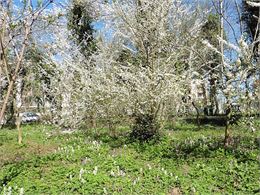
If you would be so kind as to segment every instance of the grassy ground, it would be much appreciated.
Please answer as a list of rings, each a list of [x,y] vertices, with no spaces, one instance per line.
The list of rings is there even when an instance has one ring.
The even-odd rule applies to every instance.
[[[194,125],[180,124],[173,125],[169,125],[160,141],[142,144],[130,141],[127,136],[128,129],[123,127],[117,129],[116,133],[111,136],[107,129],[103,129],[90,132],[79,131],[72,134],[63,134],[55,128],[38,125],[24,126],[24,144],[20,146],[17,143],[17,135],[16,130],[0,129],[0,194],[99,194],[169,194],[173,193],[192,194],[252,194],[259,193],[259,138],[259,131],[254,133],[242,128],[233,127],[234,142],[232,147],[225,151],[223,147],[223,128],[216,128],[209,126],[203,126],[199,131]]]

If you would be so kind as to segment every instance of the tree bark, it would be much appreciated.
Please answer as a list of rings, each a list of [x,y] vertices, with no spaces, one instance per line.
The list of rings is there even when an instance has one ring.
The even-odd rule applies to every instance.
[[[220,19],[221,23],[220,28],[220,36],[223,41],[224,37],[224,0],[220,0]],[[224,65],[224,42],[222,41],[220,41],[221,55],[222,53],[221,57],[222,63],[221,69],[220,78],[223,79]]]
[[[192,102],[192,104],[196,111],[196,119],[199,130],[200,128],[200,123],[199,114],[199,110],[197,106],[196,106],[194,102]]]
[[[22,144],[22,136],[21,121],[21,117],[19,113],[19,109],[16,115],[16,125],[18,132],[18,144]]]
[[[18,144],[22,144],[22,136],[21,121],[21,117],[20,113],[22,104],[22,84],[23,80],[22,76],[18,76],[16,83],[15,98],[15,104],[16,120],[16,127],[18,131]]]
[[[46,1],[46,2],[41,8],[34,12],[32,12],[31,5],[31,1],[32,0],[28,1],[28,11],[29,11],[31,15],[30,16],[28,15],[24,21],[25,22],[25,26],[24,30],[25,30],[24,36],[24,40],[22,41],[21,48],[20,52],[18,54],[18,52],[15,48],[15,53],[17,58],[16,62],[16,66],[14,71],[10,79],[6,96],[5,97],[0,113],[0,130],[2,126],[2,121],[5,113],[9,98],[13,90],[16,79],[17,76],[22,65],[24,55],[27,44],[28,39],[32,29],[32,26],[34,22],[44,9],[48,7],[48,5],[52,3],[54,1],[50,0]],[[12,5],[12,1],[8,1],[7,4],[8,10],[9,10],[13,7]],[[7,58],[6,53],[3,57],[5,58],[4,63],[7,63]],[[2,42],[2,38],[0,36],[1,40],[1,47],[3,46]],[[10,42],[12,42],[14,47],[15,47],[15,44],[14,44],[11,39]],[[4,19],[4,23],[6,20],[7,19]],[[10,32],[9,35],[11,36]],[[8,65],[6,64],[5,64],[6,66]]]
[[[9,84],[8,87],[7,93],[5,98],[3,104],[0,114],[0,122],[3,120],[4,114],[5,113],[9,98],[13,89],[17,76],[21,67],[23,61],[23,57],[25,52],[26,45],[30,31],[30,27],[27,27],[25,31],[25,35],[21,51],[18,60],[17,58],[17,63],[16,67]],[[2,123],[0,123],[0,129],[2,127]]]
[[[230,124],[232,113],[231,109],[232,109],[230,104],[229,104],[227,109],[226,112],[226,120],[225,131],[224,146],[226,149],[231,143],[231,139],[232,139],[231,137]]]
[[[207,97],[207,93],[205,87],[205,86],[203,83],[202,85],[203,99],[204,109],[208,104]]]

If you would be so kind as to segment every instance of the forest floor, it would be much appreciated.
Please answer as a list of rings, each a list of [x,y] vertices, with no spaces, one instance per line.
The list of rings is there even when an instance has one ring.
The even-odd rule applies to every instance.
[[[195,125],[185,124],[178,124],[169,126],[164,130],[162,138],[158,141],[143,143],[134,142],[128,139],[129,127],[120,127],[112,134],[104,128],[93,131],[77,131],[70,134],[65,134],[53,127],[40,125],[23,125],[24,144],[17,145],[17,132],[13,129],[6,129],[0,130],[0,194],[107,194],[152,194],[156,195],[161,194],[255,194],[259,193],[260,182],[259,161],[259,130],[253,133],[246,128],[233,127],[233,146],[225,150],[223,146],[224,127],[203,126],[199,130]]]

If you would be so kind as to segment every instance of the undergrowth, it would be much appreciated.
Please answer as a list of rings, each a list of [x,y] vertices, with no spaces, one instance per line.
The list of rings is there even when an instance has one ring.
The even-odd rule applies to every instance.
[[[129,139],[129,128],[119,128],[116,134],[111,135],[109,131],[105,129],[98,131],[78,131],[72,134],[64,134],[50,127],[38,126],[24,126],[24,144],[20,146],[16,144],[16,131],[5,129],[0,132],[0,194],[169,194],[174,190],[184,194],[254,194],[259,192],[259,132],[252,132],[236,127],[233,132],[233,144],[230,148],[224,149],[223,142],[223,129],[209,126],[204,126],[199,130],[188,125],[182,125],[167,129],[159,140],[144,143]]]

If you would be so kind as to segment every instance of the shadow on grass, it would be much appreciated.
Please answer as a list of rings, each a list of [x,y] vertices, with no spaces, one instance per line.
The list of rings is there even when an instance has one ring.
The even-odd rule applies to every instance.
[[[231,155],[238,159],[239,161],[243,162],[251,160],[257,160],[255,154],[258,149],[260,145],[260,138],[256,138],[252,136],[244,135],[233,136],[232,144],[227,148],[224,147],[224,136],[204,136],[202,135],[198,138],[189,138],[177,140],[175,139],[173,140],[166,135],[159,138],[160,139],[151,140],[147,142],[141,142],[130,138],[130,130],[124,131],[120,131],[112,132],[103,129],[102,131],[88,132],[87,135],[95,139],[107,144],[112,148],[118,148],[123,146],[128,145],[133,148],[141,154],[145,155],[149,158],[170,158],[179,159],[202,158],[213,158],[223,156]],[[209,129],[214,129],[218,130],[220,128],[210,127],[206,128]],[[185,126],[184,127],[187,131],[190,127]]]
[[[2,190],[3,186],[7,185],[10,181],[16,177],[22,172],[25,167],[25,163],[18,163],[11,165],[6,173],[6,175],[5,175],[1,178],[0,179],[0,193]]]
[[[256,155],[260,142],[260,138],[254,138],[246,136],[239,136],[233,137],[233,143],[227,148],[225,148],[223,143],[224,137],[220,136],[219,137],[215,137],[209,136],[211,137],[203,137],[196,139],[190,138],[182,141],[178,140],[170,140],[166,139],[159,142],[161,143],[155,145],[151,144],[141,145],[136,145],[136,149],[141,153],[146,153],[151,159],[156,158],[181,159],[186,159],[184,160],[195,158],[218,158],[218,157],[231,155],[237,159],[241,162],[252,161],[250,160],[257,161]]]
[[[130,139],[130,131],[126,130],[122,131],[110,131],[107,129],[104,129],[100,130],[94,130],[86,132],[85,135],[90,137],[96,140],[102,141],[102,142],[107,144],[112,148],[118,148],[123,146],[124,145],[129,144],[133,142],[134,141]]]
[[[95,140],[103,141],[102,142],[107,144],[112,148],[119,148],[125,145],[138,145],[140,146],[149,144],[150,145],[158,144],[160,142],[160,138],[158,139],[152,139],[147,141],[143,141],[143,142],[136,139],[131,136],[131,131],[128,127],[128,129],[112,131],[110,131],[107,129],[96,130],[92,131],[85,132],[85,136],[89,136]]]
[[[164,127],[165,130],[174,131],[193,131],[210,130],[214,130],[219,131],[217,130],[222,130],[222,127],[215,126],[210,124],[201,124],[200,127],[198,125],[191,123],[184,122],[182,121],[183,122],[172,123],[170,122],[166,123],[166,125]]]

